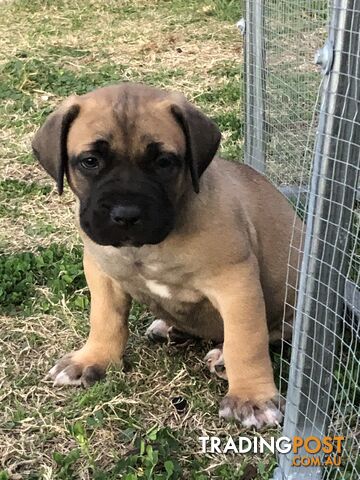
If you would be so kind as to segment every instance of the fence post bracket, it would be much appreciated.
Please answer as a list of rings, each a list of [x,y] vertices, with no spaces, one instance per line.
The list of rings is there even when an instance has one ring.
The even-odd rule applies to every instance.
[[[239,32],[243,35],[245,35],[246,31],[246,23],[245,18],[241,18],[236,24],[236,27],[241,31]]]
[[[332,42],[328,38],[323,47],[315,53],[314,63],[320,66],[322,74],[325,75],[329,73],[331,69],[333,63],[334,53],[334,48]]]

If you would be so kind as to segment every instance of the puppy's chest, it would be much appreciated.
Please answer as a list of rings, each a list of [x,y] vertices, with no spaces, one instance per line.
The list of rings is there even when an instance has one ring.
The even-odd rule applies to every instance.
[[[165,258],[162,256],[130,247],[125,247],[115,251],[109,251],[96,256],[98,262],[106,273],[113,278],[121,283],[124,289],[134,298],[141,302],[148,303],[149,299],[161,305],[165,302],[178,303],[197,303],[202,300],[203,295],[192,287],[191,282],[192,275],[190,269],[184,265],[174,257]]]

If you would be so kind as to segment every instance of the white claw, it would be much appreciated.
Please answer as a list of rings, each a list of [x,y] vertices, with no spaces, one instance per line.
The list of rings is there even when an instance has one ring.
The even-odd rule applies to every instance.
[[[258,420],[257,420],[254,414],[251,414],[243,419],[242,422],[241,422],[244,427],[248,428],[255,427],[256,429],[261,428],[262,424],[263,423]]]
[[[71,379],[63,369],[56,377],[54,381],[53,386],[71,385],[75,385],[77,386],[81,385],[81,378],[77,379]]]
[[[219,417],[222,418],[227,419],[231,419],[233,417],[233,413],[231,408],[226,406],[226,407],[221,408],[219,411]]]
[[[269,408],[264,411],[264,415],[266,419],[266,424],[271,425],[278,425],[281,423],[283,416],[281,412],[276,408],[272,409]]]
[[[53,380],[56,375],[57,365],[55,365],[55,366],[51,368],[48,372],[47,377],[49,377]]]

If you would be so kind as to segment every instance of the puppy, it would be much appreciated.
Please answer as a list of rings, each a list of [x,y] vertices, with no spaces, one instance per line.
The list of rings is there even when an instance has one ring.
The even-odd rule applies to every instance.
[[[90,334],[85,346],[60,360],[50,372],[55,385],[87,385],[104,376],[107,365],[121,361],[128,337],[128,315],[132,299],[145,303],[166,329],[172,327],[188,334],[222,343],[229,391],[220,404],[220,417],[235,420],[248,427],[277,424],[282,419],[269,353],[269,340],[280,339],[288,261],[295,268],[298,261],[295,248],[289,257],[291,235],[295,221],[293,244],[299,248],[301,224],[287,200],[262,176],[249,167],[220,159],[216,155],[221,136],[217,126],[182,96],[146,86],[127,83],[98,89],[85,95],[69,97],[36,133],[32,146],[35,156],[56,182],[61,195],[65,176],[78,201],[76,218],[84,245],[84,269],[91,295]],[[294,285],[294,268],[290,269],[289,283]],[[294,301],[294,291],[287,296],[289,305]],[[292,312],[289,306],[285,315],[290,322]]]

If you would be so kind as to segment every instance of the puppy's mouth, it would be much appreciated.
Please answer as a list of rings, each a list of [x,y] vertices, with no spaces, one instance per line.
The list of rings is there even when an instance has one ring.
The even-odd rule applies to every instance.
[[[141,247],[145,245],[155,245],[160,243],[165,240],[172,230],[172,226],[168,224],[163,226],[159,232],[159,230],[148,232],[139,232],[130,236],[125,235],[121,232],[118,232],[116,228],[107,228],[105,227],[101,229],[94,228],[86,222],[80,221],[81,227],[88,236],[97,244],[105,246],[112,246],[117,248],[130,246],[135,247]]]
[[[140,247],[144,245],[153,245],[161,243],[170,233],[173,229],[174,225],[174,211],[172,206],[169,201],[164,205],[159,205],[147,203],[146,206],[134,204],[129,202],[122,202],[114,205],[102,204],[98,205],[94,208],[90,205],[80,207],[80,225],[83,230],[95,243],[105,246],[121,247],[126,246]]]

